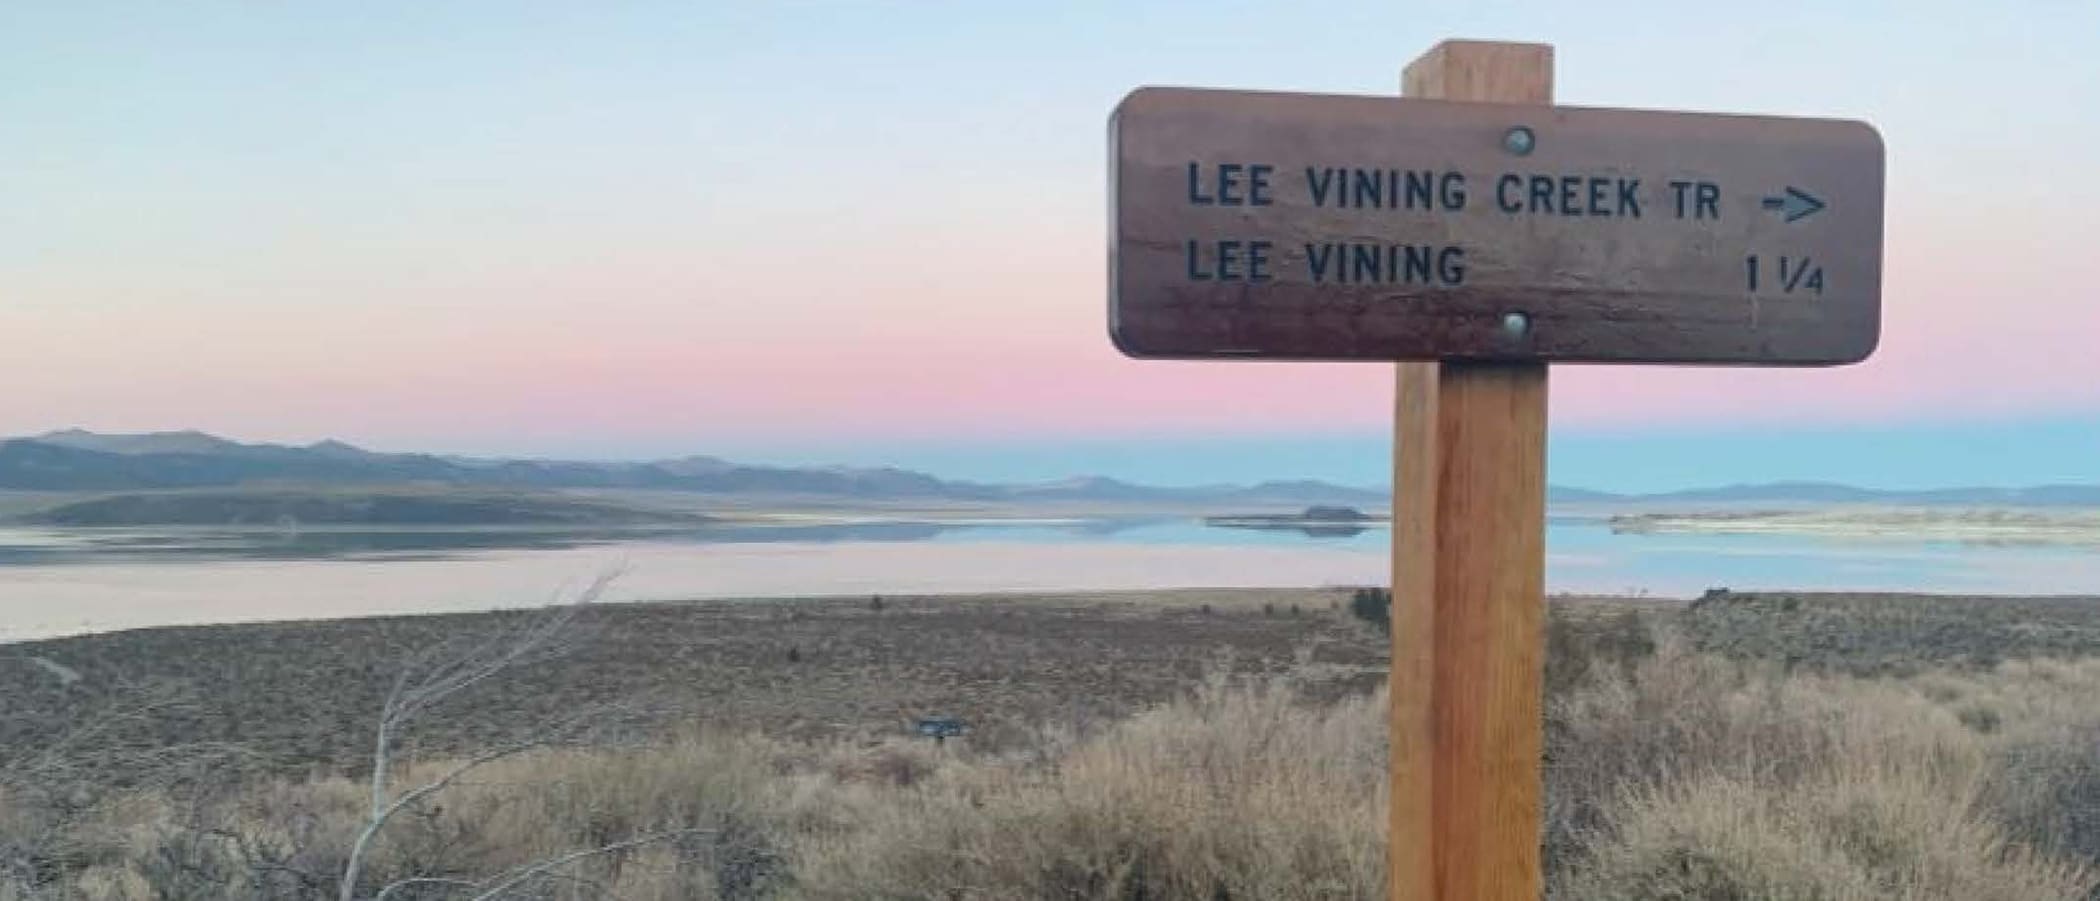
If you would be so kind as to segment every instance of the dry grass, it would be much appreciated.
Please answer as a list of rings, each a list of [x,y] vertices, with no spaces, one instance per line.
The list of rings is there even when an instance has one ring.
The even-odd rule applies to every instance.
[[[2037,666],[2054,672],[2059,664],[2012,664],[1990,673],[1936,672],[1907,679],[1783,673],[1777,666],[1697,654],[1670,642],[1627,675],[1595,679],[1555,707],[1548,842],[1556,851],[1556,896],[1565,898],[1798,899],[2082,899],[2093,887],[2092,858],[2034,816],[2073,769],[2019,766],[2020,752],[2033,746],[2076,755],[2076,746],[2061,744],[2060,724],[2100,716],[2100,703],[2082,702],[2065,683],[2033,679]],[[1974,712],[1984,696],[1997,699],[1995,727],[1979,730]],[[2100,666],[2077,664],[2071,670],[2100,677]]]
[[[589,886],[583,897],[642,899],[725,898],[1377,898],[1382,866],[1383,702],[1375,696],[1312,704],[1287,678],[1237,686],[1218,676],[1181,700],[1140,714],[1089,740],[1046,732],[1029,752],[984,753],[918,742],[815,746],[752,737],[696,734],[637,749],[540,753],[498,762],[388,832],[369,868],[371,889],[410,876],[474,877],[635,835],[682,832],[675,842],[587,862],[525,897],[562,897],[562,887]],[[187,807],[161,795],[134,795],[73,826],[101,844],[49,897],[328,898],[361,811],[365,786],[345,778],[268,782]],[[432,774],[446,765],[434,760],[417,768]]]
[[[1380,691],[1335,694],[1334,677],[1308,655],[1296,675],[1214,671],[1165,702],[1079,732],[1056,722],[936,744],[902,739],[769,737],[744,729],[679,733],[639,745],[544,751],[497,762],[386,830],[361,895],[410,875],[473,880],[562,853],[652,834],[665,840],[580,861],[505,897],[557,899],[1190,899],[1382,899],[1386,712]],[[1549,886],[1553,899],[1874,899],[2040,901],[2094,897],[2100,845],[2100,659],[2022,659],[1989,667],[1935,666],[1900,675],[1867,675],[1703,652],[1659,615],[1590,612],[1556,626],[1547,761]],[[311,899],[331,897],[366,786],[341,775],[282,776],[103,793],[58,811],[53,791],[0,781],[0,848],[28,865],[0,875],[0,899],[90,898]],[[435,773],[447,763],[440,752],[410,766]],[[471,897],[432,889],[395,900]]]
[[[950,765],[919,789],[866,809],[854,828],[803,845],[800,895],[816,899],[887,898],[1189,898],[1302,899],[1382,897],[1384,732],[1383,697],[1358,697],[1327,706],[1311,705],[1282,681],[1236,689],[1214,679],[1184,701],[1141,714],[1100,739],[1075,746],[1046,767],[984,761]]]

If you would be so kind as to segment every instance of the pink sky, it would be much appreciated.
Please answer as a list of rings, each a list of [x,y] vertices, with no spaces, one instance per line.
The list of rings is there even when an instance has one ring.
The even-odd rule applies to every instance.
[[[1451,33],[1522,34],[1525,15],[1424,23],[1387,5],[1348,12],[1334,48],[1278,50],[1258,22],[1154,12],[1147,25],[1105,8],[1046,17],[762,13],[724,25],[690,10],[465,22],[308,20],[307,14],[174,17],[167,29],[127,28],[55,9],[0,31],[0,93],[0,185],[13,199],[0,217],[0,435],[76,426],[105,430],[200,428],[252,439],[308,441],[335,436],[384,448],[516,452],[579,446],[704,450],[725,443],[1378,430],[1389,417],[1390,369],[1378,364],[1140,363],[1119,358],[1105,339],[1103,122],[1116,97],[1138,83],[1217,83],[1315,90],[1390,91],[1403,57]],[[1891,22],[1806,8],[1755,18],[1813,23],[1853,49],[1835,56],[1747,21],[1740,32],[1694,28],[1723,47],[1632,35],[1577,16],[1554,26],[1565,102],[1866,117],[1890,146],[1884,344],[1864,366],[1805,371],[1566,367],[1555,372],[1555,424],[1604,428],[1743,423],[1803,426],[2100,415],[2100,182],[2087,173],[2100,126],[2065,114],[2100,103],[2089,30],[2042,15]],[[1149,37],[1169,25],[1189,32],[1171,46]]]
[[[0,378],[20,388],[0,417],[11,433],[70,425],[131,429],[203,426],[254,437],[313,439],[354,427],[361,439],[404,446],[478,446],[490,435],[522,443],[572,430],[613,430],[645,441],[732,435],[1008,436],[1376,427],[1388,417],[1389,370],[1378,364],[1166,363],[1122,360],[1105,342],[1098,228],[1036,223],[1019,255],[1009,234],[920,229],[909,242],[862,242],[813,271],[778,246],[756,241],[728,259],[702,258],[665,247],[622,254],[558,253],[500,261],[448,259],[388,248],[384,271],[364,260],[199,261],[162,271],[67,273],[50,290],[97,302],[0,307],[0,326],[21,351],[0,362]],[[2100,304],[2085,302],[2100,279],[2100,255],[2079,252],[2067,228],[1996,234],[1947,222],[1891,225],[1882,350],[1866,365],[1829,370],[1562,367],[1556,374],[1555,421],[1576,426],[1726,421],[1819,423],[2100,410]],[[938,268],[924,268],[921,242],[940,247]],[[386,297],[386,302],[342,303],[346,292]]]

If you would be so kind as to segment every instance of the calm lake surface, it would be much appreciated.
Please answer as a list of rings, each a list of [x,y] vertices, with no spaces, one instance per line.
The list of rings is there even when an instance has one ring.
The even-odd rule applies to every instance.
[[[608,600],[1127,589],[1217,586],[1284,587],[1386,583],[1388,533],[1380,528],[1334,534],[1219,528],[1184,519],[897,522],[605,532],[559,532],[520,529],[108,530],[0,529],[0,641],[143,626],[476,610],[541,604],[611,568],[623,571]],[[1780,535],[1617,534],[1601,518],[1555,517],[1548,524],[1548,587],[1554,591],[1694,596],[1708,587],[1912,591],[1983,594],[2100,594],[2100,548],[1971,544],[1883,538],[1849,540]]]

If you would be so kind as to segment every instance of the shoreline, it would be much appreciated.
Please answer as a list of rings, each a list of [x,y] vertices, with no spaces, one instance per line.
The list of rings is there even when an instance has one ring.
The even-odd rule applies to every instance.
[[[733,608],[792,610],[799,607],[858,607],[878,599],[883,606],[904,605],[919,609],[944,605],[1009,605],[1016,609],[1121,609],[1158,612],[1207,607],[1218,613],[1252,613],[1267,605],[1320,602],[1339,608],[1355,590],[1386,585],[1309,584],[1292,586],[1178,586],[1154,588],[1080,589],[1032,588],[907,592],[854,592],[597,600],[575,605],[586,610],[627,611]],[[1911,600],[1928,603],[2091,602],[2100,606],[2100,591],[2041,592],[1899,591],[1766,588],[1746,589],[1715,588],[1698,595],[1551,590],[1541,595],[1545,605],[1611,605],[1657,609],[1689,606],[1714,597],[1794,596],[1832,600],[1871,599],[1886,601]],[[446,620],[464,622],[525,615],[567,605],[563,601],[506,605],[475,609],[404,612],[381,611],[340,616],[297,616],[136,626],[0,641],[0,648],[167,631],[352,627],[375,622]]]
[[[642,598],[596,601],[581,606],[594,610],[608,610],[712,606],[789,607],[796,605],[859,605],[879,596],[884,603],[930,604],[976,602],[1030,603],[1077,607],[1110,605],[1138,608],[1191,606],[1207,604],[1220,611],[1258,610],[1263,603],[1305,603],[1309,599],[1344,598],[1357,588],[1384,586],[1315,585],[1302,587],[1206,586],[1088,590],[1068,590],[1019,588],[987,591],[923,592],[888,594],[882,592],[670,598]],[[348,626],[373,621],[440,619],[466,621],[528,614],[562,606],[560,601],[496,606],[477,609],[361,613],[338,616],[281,617],[126,626],[14,639],[0,637],[0,659],[4,659],[8,650],[41,643],[162,631],[294,627]],[[1683,597],[1597,595],[1562,593],[1548,596],[1550,600],[1573,599],[1669,604],[1688,603]]]
[[[1057,610],[1124,608],[1135,611],[1170,611],[1204,607],[1219,613],[1256,613],[1265,606],[1322,604],[1337,611],[1355,590],[1387,586],[1326,584],[1291,587],[1239,586],[1186,586],[1155,588],[1076,590],[1018,588],[986,591],[770,595],[602,600],[578,605],[593,611],[668,611],[690,608],[741,608],[792,611],[799,607],[858,607],[878,598],[883,605],[907,605],[920,608],[944,605],[999,604]],[[41,644],[165,632],[291,628],[357,628],[364,624],[403,621],[448,621],[462,624],[537,613],[565,605],[557,602],[495,606],[479,609],[412,612],[377,612],[339,616],[287,617],[129,626],[0,641],[0,661],[14,651]],[[1831,599],[1906,599],[1929,603],[2090,602],[2100,606],[2100,592],[2004,593],[1789,589],[1713,590],[1707,594],[1728,597],[1787,595]],[[1598,592],[1550,591],[1542,595],[1545,605],[1595,605],[1661,610],[1700,603],[1700,596]]]

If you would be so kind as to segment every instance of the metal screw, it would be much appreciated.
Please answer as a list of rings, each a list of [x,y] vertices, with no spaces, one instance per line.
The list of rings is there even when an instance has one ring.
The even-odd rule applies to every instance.
[[[1504,148],[1515,156],[1527,156],[1536,148],[1536,137],[1533,131],[1528,127],[1519,125],[1511,128],[1506,132],[1503,141]]]
[[[1530,327],[1530,322],[1528,316],[1521,312],[1510,312],[1505,314],[1502,320],[1503,331],[1508,337],[1520,339],[1527,335]]]

